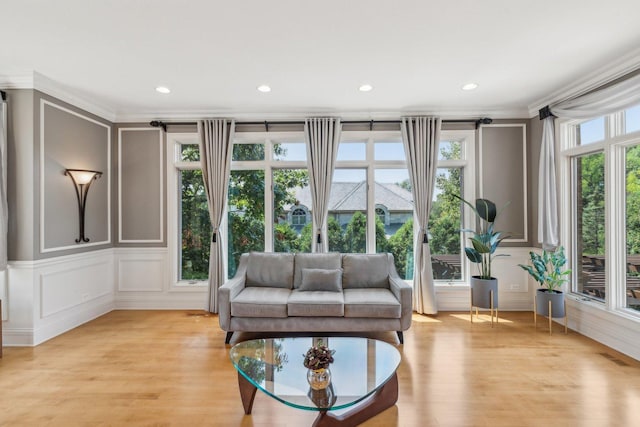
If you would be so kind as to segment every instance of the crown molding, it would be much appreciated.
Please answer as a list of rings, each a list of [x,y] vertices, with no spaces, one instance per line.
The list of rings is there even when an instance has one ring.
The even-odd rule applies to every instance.
[[[127,112],[116,115],[116,123],[129,123],[148,122],[153,120],[172,121],[186,121],[214,117],[225,117],[245,121],[256,121],[301,120],[313,116],[339,117],[343,120],[397,120],[404,116],[433,115],[439,116],[443,119],[475,119],[481,117],[489,117],[493,119],[508,119],[531,118],[526,108],[503,110],[498,109],[492,110],[456,110],[434,111],[428,109],[422,110],[392,111],[342,111],[318,110],[282,112],[247,112],[220,110],[202,110],[155,113],[149,112],[145,113]]]
[[[6,75],[0,75],[0,88],[5,89],[32,89],[34,85],[34,77],[33,72],[23,72],[19,73],[15,73]]]
[[[77,107],[113,123],[116,119],[116,115],[113,109],[108,106],[102,105],[77,94],[71,89],[35,71],[31,71],[5,75],[0,75],[0,88],[7,89],[32,89],[37,90]]]
[[[627,54],[605,65],[586,75],[584,78],[576,80],[574,84],[567,86],[548,95],[529,105],[529,116],[533,117],[538,115],[538,110],[548,105],[568,99],[579,96],[606,84],[614,80],[639,69],[640,69],[640,47],[631,51]]]

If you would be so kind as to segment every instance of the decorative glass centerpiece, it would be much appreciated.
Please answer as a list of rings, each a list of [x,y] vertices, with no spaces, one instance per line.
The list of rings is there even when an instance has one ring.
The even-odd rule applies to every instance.
[[[329,369],[329,365],[334,362],[333,355],[336,350],[331,350],[323,344],[321,340],[319,340],[316,345],[310,348],[304,356],[304,366],[308,368],[307,379],[311,388],[314,390],[320,390],[324,389],[330,384],[331,378],[331,373]]]

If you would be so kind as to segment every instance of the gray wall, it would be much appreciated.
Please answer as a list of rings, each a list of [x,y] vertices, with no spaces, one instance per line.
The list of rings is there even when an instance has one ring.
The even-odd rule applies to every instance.
[[[8,137],[9,229],[9,260],[32,260],[100,249],[111,246],[109,205],[111,196],[108,184],[111,178],[110,149],[112,126],[110,122],[35,90],[20,89],[8,91],[8,100],[10,123]],[[71,180],[63,174],[66,168],[92,169],[102,171],[104,176],[93,183],[88,196],[85,229],[85,234],[95,245],[84,245],[74,243],[79,233],[78,207],[75,192]],[[41,231],[41,220],[44,227]]]
[[[36,196],[34,188],[36,180],[35,171],[37,164],[34,154],[34,90],[7,90],[8,119],[7,134],[7,192],[9,211],[8,240],[8,260],[33,260],[37,251],[35,236],[38,218],[35,214],[34,207]]]
[[[529,167],[527,150],[529,133],[528,126],[529,120],[497,120],[491,125],[484,125],[479,128],[478,148],[477,153],[477,194],[495,202],[499,210],[508,203],[496,222],[496,229],[507,232],[512,240],[517,240],[509,243],[514,246],[528,246],[531,236],[528,217],[530,211],[529,202],[530,194],[528,186],[528,171]]]
[[[79,235],[79,219],[77,199],[71,179],[63,174],[66,169],[85,169],[99,171],[104,174],[91,184],[87,197],[85,216],[85,236],[90,239],[89,243],[99,243],[109,244],[111,240],[110,231],[110,157],[111,125],[102,120],[98,121],[84,113],[80,113],[54,100],[51,104],[48,98],[39,103],[42,129],[41,154],[43,163],[41,171],[44,175],[42,192],[44,204],[43,209],[43,249],[47,251],[76,245],[75,240]]]
[[[166,246],[166,152],[164,135],[161,129],[151,127],[146,124],[117,125],[117,139],[118,197],[119,203],[117,219],[118,236],[117,241],[119,246]]]

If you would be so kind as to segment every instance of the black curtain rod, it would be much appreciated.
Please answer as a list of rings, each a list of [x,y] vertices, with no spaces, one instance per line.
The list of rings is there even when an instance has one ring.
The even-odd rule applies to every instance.
[[[6,101],[6,92],[1,90],[0,89],[0,93],[2,100],[2,101]]]
[[[247,122],[237,121],[235,125],[263,125],[268,132],[270,125],[300,125],[305,123],[299,120],[297,121],[245,121]],[[400,124],[402,120],[347,120],[345,121],[341,121],[341,124],[369,124],[370,130],[372,129],[375,124]],[[484,117],[486,118],[474,119],[460,119],[442,120],[442,123],[473,123],[477,129],[480,124],[491,124],[493,120],[490,118]],[[177,126],[188,126],[197,125],[197,122],[193,121],[189,122],[166,122],[154,120],[149,123],[152,127],[161,127],[165,132],[168,125]]]

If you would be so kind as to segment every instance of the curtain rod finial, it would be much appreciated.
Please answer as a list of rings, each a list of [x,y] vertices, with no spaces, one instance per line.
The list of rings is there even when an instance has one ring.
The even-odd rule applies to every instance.
[[[552,111],[551,113],[550,106],[548,105],[539,110],[539,119],[542,120],[548,117],[553,116]]]

